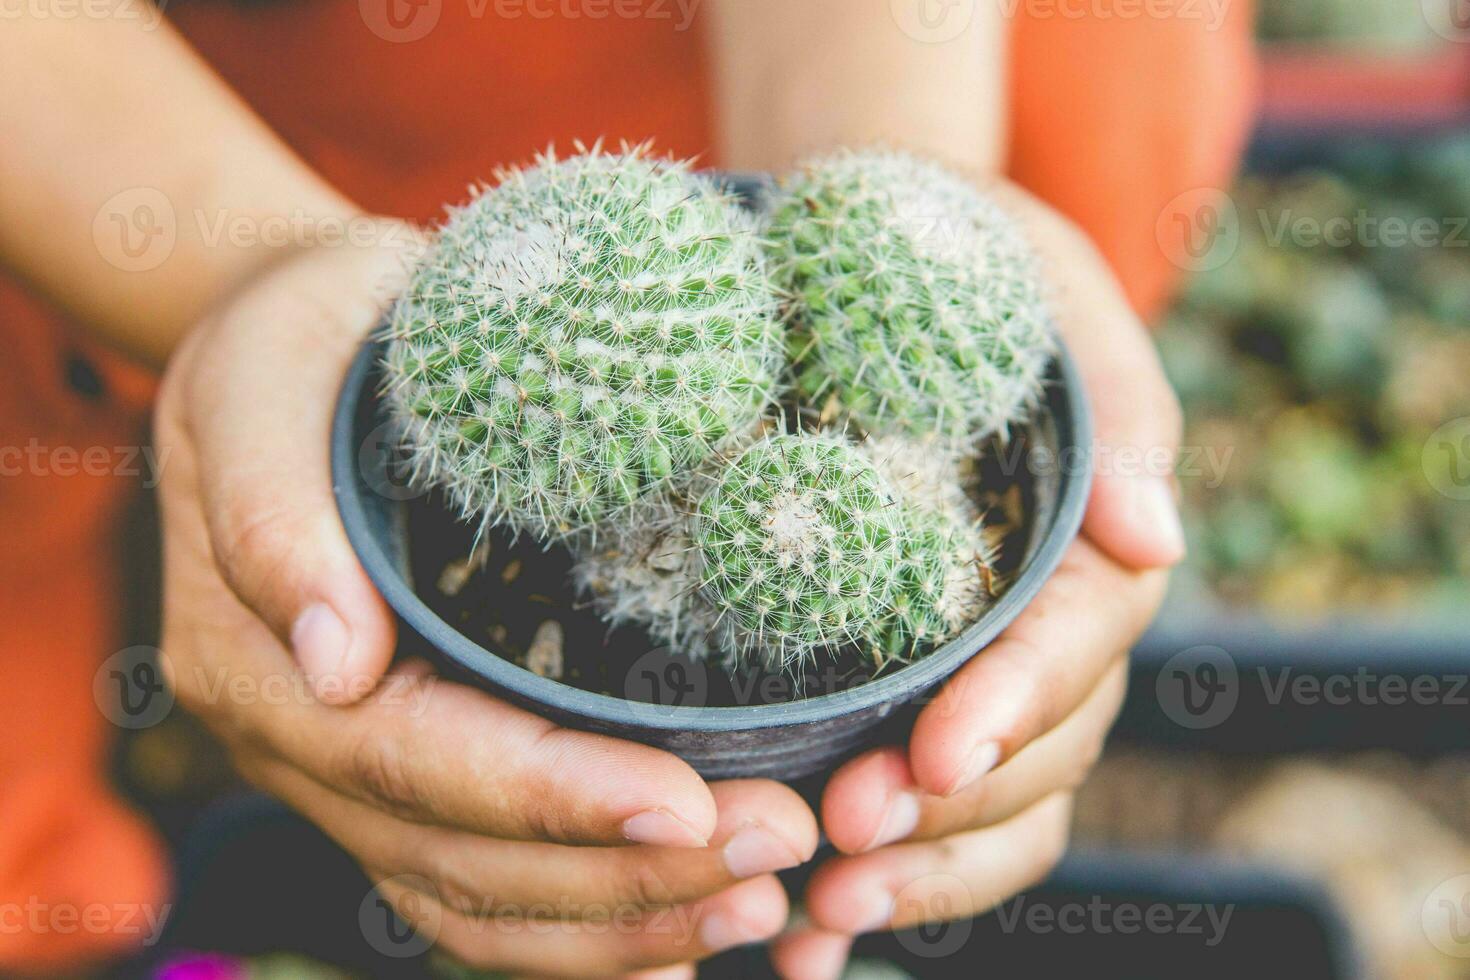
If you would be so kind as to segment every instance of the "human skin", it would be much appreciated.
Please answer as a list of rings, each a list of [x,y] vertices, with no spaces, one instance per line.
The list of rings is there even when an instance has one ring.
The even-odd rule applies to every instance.
[[[686,974],[713,950],[776,936],[787,926],[787,899],[771,872],[812,858],[819,821],[790,789],[766,780],[706,784],[682,761],[651,748],[561,728],[482,693],[431,675],[423,664],[392,665],[394,622],[354,557],[335,514],[325,451],[331,403],[349,359],[411,267],[421,237],[405,223],[365,215],[297,160],[164,24],[145,32],[137,19],[34,19],[23,14],[0,30],[0,123],[19,138],[0,142],[0,259],[99,336],[145,360],[169,363],[156,412],[156,440],[170,462],[161,479],[165,559],[164,663],[181,700],[219,735],[246,776],[308,816],[352,854],[395,902],[432,913],[439,946],[472,964],[528,975]],[[841,853],[818,868],[805,897],[809,922],[778,939],[775,960],[787,976],[837,976],[853,934],[982,910],[1039,878],[1065,847],[1071,792],[1094,760],[1123,694],[1126,650],[1151,616],[1182,543],[1167,475],[1097,472],[1082,537],[1041,595],[998,641],[959,672],[920,717],[909,746],[875,750],[841,767],[825,791],[820,825]],[[1004,24],[982,12],[961,40],[923,44],[897,30],[887,2],[710,0],[705,36],[712,47],[723,156],[730,167],[780,169],[805,152],[881,141],[941,159],[999,193],[1028,226],[1052,273],[1060,326],[1084,374],[1102,448],[1173,449],[1179,413],[1143,331],[1096,251],[1066,220],[1002,182]],[[170,260],[151,270],[120,270],[99,254],[92,228],[119,190],[155,187],[179,211],[364,221],[373,233],[348,245],[302,237],[287,248],[209,243],[183,222]],[[221,677],[263,686],[300,677],[312,698],[234,698]],[[569,910],[552,937],[514,921],[538,902]],[[626,911],[627,929],[590,929],[595,912]]]

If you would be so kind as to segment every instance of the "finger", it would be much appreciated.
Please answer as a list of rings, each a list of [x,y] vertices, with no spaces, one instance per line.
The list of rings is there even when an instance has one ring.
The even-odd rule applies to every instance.
[[[697,961],[732,947],[763,941],[778,933],[786,921],[788,909],[784,889],[772,875],[744,881],[700,903],[633,912],[592,920],[572,920],[540,913],[517,917],[448,905],[437,896],[411,887],[404,878],[385,878],[379,886],[384,897],[420,928],[421,934],[473,969],[574,977],[616,975]]]
[[[578,844],[645,844],[664,847],[703,848],[716,828],[717,810],[709,788],[685,762],[666,752],[640,744],[565,728],[471,688],[431,676],[401,685],[395,669],[369,698],[351,707],[285,706],[255,732],[256,741],[277,758],[291,762],[320,784],[408,822],[441,825],[501,839]]]
[[[829,931],[854,934],[977,915],[1045,878],[1065,850],[1070,820],[1070,795],[1056,794],[1024,813],[996,826],[935,841],[901,844],[860,855],[835,857],[818,868],[806,891],[806,907],[814,925]]]
[[[1111,561],[1085,539],[1074,543],[1055,574],[1023,614],[994,642],[952,676],[936,698],[921,711],[910,742],[909,760],[917,783],[931,794],[953,796],[1051,729],[1076,709],[1118,657],[1123,655],[1152,618],[1163,596],[1165,572],[1129,570]]]
[[[771,947],[771,959],[776,972],[785,980],[840,980],[850,954],[852,937],[846,934],[830,932],[804,925],[785,933],[773,940]]]
[[[1141,569],[1176,564],[1184,555],[1185,543],[1175,495],[1174,461],[1182,426],[1180,410],[1148,333],[1131,308],[1107,264],[1083,232],[1029,196],[1018,194],[1008,199],[1022,217],[1056,287],[1054,304],[1059,326],[1081,374],[1094,420],[1093,487],[1084,522],[1085,533],[1118,561]]]
[[[188,356],[199,365],[185,383],[188,435],[199,460],[200,491],[215,563],[235,594],[289,646],[324,702],[344,702],[387,667],[394,645],[394,620],[360,565],[346,537],[333,502],[328,450],[331,415],[349,361],[381,314],[385,280],[401,275],[403,259],[390,249],[331,249],[286,263],[272,274],[280,281],[252,291],[196,342],[209,350],[192,349]],[[314,304],[318,314],[303,321],[301,309]]]
[[[1127,688],[1127,662],[1116,661],[1100,685],[1070,717],[1015,755],[1008,763],[949,798],[927,794],[913,779],[904,750],[895,746],[876,750],[848,763],[835,774],[823,793],[823,826],[839,851],[856,855],[898,842],[935,839],[1003,822],[1060,790],[1079,787],[1096,762]]]
[[[815,819],[795,791],[772,781],[727,782],[711,786],[721,816],[708,848],[696,850],[647,846],[598,848],[499,840],[440,828],[409,824],[323,788],[288,766],[263,760],[250,766],[253,781],[288,801],[362,863],[395,874],[414,874],[434,883],[441,900],[454,907],[473,907],[512,913],[536,906],[552,894],[564,904],[563,913],[573,916],[632,908],[667,906],[697,901],[741,881],[798,865],[812,858],[819,838]]]

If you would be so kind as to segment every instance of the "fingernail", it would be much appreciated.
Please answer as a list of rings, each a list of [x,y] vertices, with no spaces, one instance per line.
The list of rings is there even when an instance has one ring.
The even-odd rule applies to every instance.
[[[853,928],[856,933],[867,933],[886,929],[892,920],[895,907],[895,899],[886,892],[879,890],[864,892],[860,891],[852,897],[849,906],[853,914]]]
[[[1138,480],[1135,485],[1136,516],[1140,525],[1148,528],[1156,537],[1168,563],[1176,563],[1184,557],[1186,552],[1186,542],[1178,506],[1172,485],[1165,479],[1149,477]]]
[[[626,819],[622,825],[622,831],[626,839],[637,844],[666,847],[698,848],[707,846],[708,840],[672,814],[659,808],[640,812]]]
[[[720,913],[705,913],[699,928],[700,942],[711,951],[718,951],[761,941],[770,937],[750,928],[739,920]]]
[[[339,690],[343,686],[328,680],[323,691],[323,678],[336,678],[346,660],[351,641],[351,632],[339,615],[326,603],[314,603],[301,613],[293,625],[290,638],[295,657],[304,674],[311,680],[319,695]]]
[[[750,824],[737,832],[726,844],[722,852],[725,865],[732,875],[738,878],[748,878],[797,866],[801,863],[801,859],[786,842],[758,824]]]
[[[893,795],[886,808],[882,822],[878,831],[863,850],[869,851],[906,838],[912,834],[917,827],[920,816],[920,805],[917,795],[907,791],[899,791]]]
[[[992,741],[983,743],[974,748],[955,781],[944,795],[951,797],[972,786],[995,767],[1001,757],[1001,746],[996,742]]]

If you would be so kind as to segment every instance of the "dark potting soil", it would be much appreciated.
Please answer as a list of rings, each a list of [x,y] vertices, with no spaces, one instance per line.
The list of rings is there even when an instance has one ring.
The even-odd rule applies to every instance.
[[[719,664],[704,664],[663,648],[636,627],[611,628],[570,585],[571,556],[563,547],[546,548],[525,535],[517,542],[504,532],[488,530],[472,555],[472,529],[457,519],[437,492],[408,503],[409,559],[414,587],[427,606],[468,638],[506,660],[584,690],[647,703],[722,706],[777,703],[844,690],[872,678],[872,665],[857,653],[818,660],[796,677],[753,669],[732,677]],[[999,595],[1016,573],[1035,506],[1034,484],[1027,466],[1028,438],[1021,432],[1004,445],[993,443],[982,453],[973,495],[985,518],[986,533],[997,557],[990,571],[993,594]]]

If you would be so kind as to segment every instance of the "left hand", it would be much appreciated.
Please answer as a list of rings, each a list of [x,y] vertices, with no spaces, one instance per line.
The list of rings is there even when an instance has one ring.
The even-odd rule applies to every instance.
[[[824,792],[821,817],[827,834],[840,854],[818,868],[805,894],[809,921],[782,936],[772,955],[782,976],[816,980],[840,975],[855,934],[978,915],[1044,878],[1066,850],[1073,794],[1096,761],[1126,691],[1128,650],[1150,622],[1162,599],[1168,567],[1183,558],[1184,542],[1174,498],[1171,466],[1181,427],[1179,408],[1158,364],[1151,342],[1098,253],[1080,231],[1026,194],[1007,189],[1006,205],[1023,220],[1046,261],[1056,296],[1058,323],[1083,376],[1096,427],[1094,484],[1081,536],[1040,594],[1004,634],[955,674],[918,717],[909,746],[873,749],[837,770]]]

